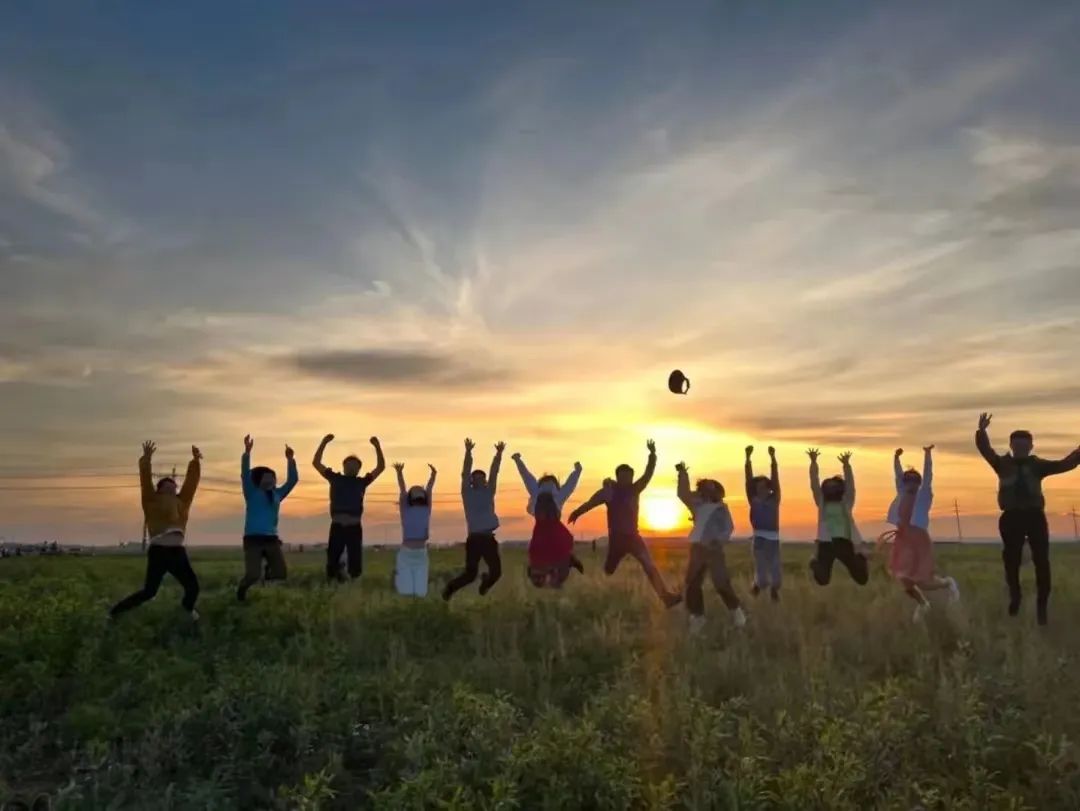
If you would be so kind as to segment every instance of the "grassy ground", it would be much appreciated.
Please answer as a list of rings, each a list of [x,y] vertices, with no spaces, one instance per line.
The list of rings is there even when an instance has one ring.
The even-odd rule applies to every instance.
[[[841,575],[825,590],[807,582],[808,546],[784,548],[786,585],[781,606],[753,601],[749,628],[733,630],[715,594],[708,597],[712,621],[702,637],[688,637],[683,611],[662,611],[631,561],[613,578],[602,577],[599,559],[585,552],[586,577],[573,577],[564,593],[536,592],[524,579],[520,552],[507,556],[504,579],[487,599],[465,591],[447,608],[437,597],[408,602],[389,592],[391,553],[368,554],[363,584],[326,587],[318,554],[292,555],[288,586],[255,590],[244,607],[232,599],[240,556],[194,552],[203,590],[197,631],[178,610],[179,590],[169,579],[156,601],[108,627],[104,609],[142,580],[142,558],[20,559],[0,562],[0,798],[48,793],[57,808],[243,808],[792,808],[1079,808],[1076,740],[1080,739],[1080,635],[1080,549],[1054,549],[1057,589],[1048,630],[1035,627],[1031,601],[1017,620],[1005,617],[999,558],[993,549],[942,549],[940,567],[958,576],[964,592],[963,608],[922,628],[911,627],[911,608],[876,563],[870,586],[860,589]],[[460,566],[460,550],[433,553],[435,590]],[[742,594],[749,576],[747,549],[730,552]],[[669,552],[662,563],[674,579],[685,560]]]

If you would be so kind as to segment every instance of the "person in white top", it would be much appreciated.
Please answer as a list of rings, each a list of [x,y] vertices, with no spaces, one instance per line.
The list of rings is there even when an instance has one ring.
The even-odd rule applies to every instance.
[[[561,519],[563,507],[577,488],[583,469],[580,462],[575,462],[574,467],[562,485],[554,474],[546,473],[537,478],[529,471],[520,453],[514,453],[512,456],[529,496],[527,511],[529,515],[535,517],[537,498],[542,494],[549,494],[553,498],[557,513],[556,518]],[[569,562],[571,567],[584,574],[584,565],[575,555],[571,554]]]
[[[706,572],[710,575],[715,589],[730,612],[736,628],[744,626],[747,618],[732,587],[726,561],[724,548],[731,538],[734,528],[730,510],[724,501],[725,491],[721,483],[712,479],[702,479],[697,482],[696,489],[691,492],[687,465],[681,462],[676,467],[678,474],[677,496],[692,513],[693,528],[689,536],[690,546],[689,560],[685,580],[685,599],[690,618],[691,631],[698,632],[704,624],[704,597],[702,587]]]
[[[933,545],[929,534],[930,516],[933,500],[932,445],[924,448],[924,465],[922,474],[913,469],[904,470],[901,461],[904,449],[897,449],[894,458],[894,474],[897,494],[888,511],[887,522],[896,528],[880,536],[879,542],[893,541],[889,563],[890,571],[905,591],[917,604],[914,616],[915,621],[921,621],[930,607],[925,591],[948,589],[951,602],[959,599],[959,589],[954,578],[938,576],[935,572]]]
[[[427,595],[429,565],[427,545],[429,538],[433,491],[437,474],[436,468],[429,464],[430,474],[426,487],[414,486],[407,489],[403,474],[404,463],[394,464],[399,486],[399,507],[402,526],[403,540],[397,554],[394,577],[396,591],[401,595],[423,597]]]

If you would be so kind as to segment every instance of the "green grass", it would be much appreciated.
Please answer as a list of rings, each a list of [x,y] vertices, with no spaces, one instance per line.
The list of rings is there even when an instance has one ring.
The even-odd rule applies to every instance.
[[[1037,629],[1030,600],[1019,619],[1005,617],[999,555],[992,548],[940,550],[941,568],[959,577],[964,594],[963,608],[924,627],[911,627],[911,606],[876,563],[870,586],[859,590],[839,568],[832,587],[818,589],[805,575],[810,547],[785,546],[784,603],[750,602],[750,627],[735,632],[714,593],[707,594],[711,623],[702,637],[688,637],[683,610],[663,612],[631,560],[611,579],[600,574],[601,559],[585,552],[586,577],[573,577],[563,593],[537,592],[524,579],[521,553],[506,554],[504,579],[487,599],[465,591],[447,608],[436,595],[419,602],[399,598],[389,590],[392,553],[368,553],[363,584],[326,587],[318,554],[292,555],[288,586],[254,590],[244,607],[232,598],[240,556],[195,551],[193,558],[203,586],[198,630],[179,612],[179,588],[169,579],[156,601],[108,626],[105,608],[141,583],[143,560],[138,557],[8,559],[0,563],[0,798],[51,796],[55,807],[177,809],[238,808],[653,809],[848,808],[1039,809],[1080,807],[1076,741],[1080,738],[1080,600],[1080,549],[1054,549],[1056,589],[1049,629]],[[434,591],[461,565],[460,550],[433,553]],[[742,595],[749,577],[747,549],[738,546],[728,554]],[[684,558],[668,553],[663,562],[672,579],[681,573]]]

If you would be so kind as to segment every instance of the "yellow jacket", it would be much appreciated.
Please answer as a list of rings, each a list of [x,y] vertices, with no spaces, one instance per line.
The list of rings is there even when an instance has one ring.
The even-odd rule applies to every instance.
[[[153,542],[165,545],[178,545],[183,542],[183,535],[186,531],[190,508],[200,479],[201,467],[199,460],[193,458],[189,464],[184,480],[182,489],[175,495],[158,492],[153,484],[150,459],[144,457],[139,459],[139,469],[143,510],[148,533]]]

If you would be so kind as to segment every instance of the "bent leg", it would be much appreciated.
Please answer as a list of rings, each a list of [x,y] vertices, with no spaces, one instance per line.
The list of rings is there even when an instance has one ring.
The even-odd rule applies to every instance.
[[[867,585],[869,578],[869,565],[866,557],[856,552],[852,541],[845,539],[835,539],[833,543],[835,556],[845,566],[854,582],[860,585]]]
[[[702,586],[706,572],[707,566],[701,545],[696,543],[691,543],[690,548],[688,566],[685,578],[684,595],[688,613],[694,616],[704,616],[704,600]]]
[[[725,551],[721,545],[709,551],[709,570],[714,587],[727,608],[732,611],[739,608],[741,604],[731,584],[729,571],[727,567]]]
[[[821,586],[825,586],[830,583],[835,557],[834,543],[830,541],[820,541],[816,542],[815,556],[810,563],[811,572],[816,583]]]
[[[110,611],[110,615],[116,616],[126,612],[152,599],[157,593],[166,572],[165,560],[162,554],[163,547],[151,545],[148,550],[143,587],[117,603]]]
[[[469,536],[466,541],[465,550],[465,568],[463,572],[447,584],[443,592],[443,598],[449,600],[457,591],[474,582],[478,574],[481,555],[474,536]]]
[[[168,571],[181,585],[184,591],[182,602],[182,607],[189,612],[193,610],[200,592],[200,588],[197,576],[192,567],[186,549],[178,547],[168,563]]]
[[[479,593],[484,596],[498,581],[501,577],[501,558],[497,540],[493,534],[484,539],[482,551],[482,558],[488,570],[483,577],[479,589]]]

